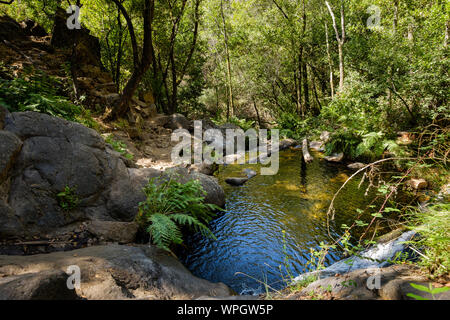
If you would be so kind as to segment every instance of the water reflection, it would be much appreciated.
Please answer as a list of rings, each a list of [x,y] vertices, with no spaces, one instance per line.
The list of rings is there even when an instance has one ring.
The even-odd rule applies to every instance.
[[[291,150],[282,153],[280,157],[280,172],[274,176],[257,176],[241,187],[232,187],[225,184],[224,179],[228,177],[242,176],[242,170],[246,168],[259,169],[256,165],[239,166],[235,165],[226,167],[220,174],[219,179],[224,187],[227,195],[226,212],[210,224],[218,241],[202,238],[198,235],[191,236],[186,243],[189,249],[181,257],[184,263],[195,275],[214,282],[223,282],[239,293],[261,292],[265,287],[252,277],[277,289],[284,287],[283,278],[291,271],[295,276],[306,271],[305,267],[310,258],[310,248],[318,248],[321,241],[328,241],[326,219],[326,212],[333,196],[346,180],[351,173],[342,167],[328,164],[318,158],[311,164],[302,164],[300,151]],[[358,208],[366,204],[364,189],[358,189],[359,181],[354,180],[346,187],[336,202],[336,219],[331,226],[331,231],[335,234],[342,233],[341,224],[351,224]],[[340,252],[332,252],[326,262],[327,266],[340,259]]]

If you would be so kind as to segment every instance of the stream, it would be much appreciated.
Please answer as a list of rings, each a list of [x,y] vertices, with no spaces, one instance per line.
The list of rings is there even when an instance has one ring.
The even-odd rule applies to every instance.
[[[314,163],[304,164],[301,159],[302,155],[301,150],[288,150],[280,153],[280,170],[276,176],[256,176],[241,187],[231,187],[223,181],[229,177],[243,176],[242,170],[246,168],[255,169],[259,174],[259,165],[230,165],[221,169],[218,178],[226,193],[226,211],[219,216],[209,225],[217,240],[202,237],[198,234],[190,236],[186,241],[187,249],[181,254],[180,259],[194,275],[213,282],[223,282],[240,294],[259,294],[266,291],[264,283],[277,290],[286,287],[286,279],[312,270],[307,264],[311,257],[310,248],[318,249],[321,242],[329,243],[326,214],[332,198],[337,191],[352,173],[345,166],[326,163],[316,152]],[[348,184],[335,202],[336,218],[330,225],[332,235],[342,235],[342,224],[352,225],[358,209],[367,205],[368,197],[364,197],[365,185],[359,188],[360,180],[356,179]],[[335,250],[330,253],[326,261],[326,267],[343,258],[341,251]]]

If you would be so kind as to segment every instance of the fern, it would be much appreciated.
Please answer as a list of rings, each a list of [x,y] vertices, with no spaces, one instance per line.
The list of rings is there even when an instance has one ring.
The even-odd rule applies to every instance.
[[[385,134],[381,132],[372,132],[363,136],[363,139],[356,149],[355,156],[364,158],[372,161],[381,157],[386,150],[393,154],[397,156],[401,154],[402,150],[400,146],[394,141],[385,139]]]
[[[182,227],[193,231],[198,232],[207,237],[215,238],[207,225],[215,215],[215,211],[222,209],[214,205],[204,203],[206,193],[198,180],[192,180],[183,184],[176,181],[177,175],[173,175],[168,177],[161,177],[150,180],[148,184],[143,190],[146,196],[146,200],[139,204],[139,213],[137,217],[137,222],[148,231],[151,237],[152,243],[164,250],[171,252],[170,247],[174,245],[179,245],[183,243]]]

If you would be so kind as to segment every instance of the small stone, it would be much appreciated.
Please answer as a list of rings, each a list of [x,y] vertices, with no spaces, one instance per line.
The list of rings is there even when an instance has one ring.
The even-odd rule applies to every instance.
[[[367,165],[363,163],[355,163],[348,165],[348,168],[354,170],[360,170],[366,167]]]
[[[251,169],[244,169],[243,172],[246,176],[247,174],[248,179],[252,179],[253,177],[257,176],[257,172]]]
[[[407,182],[407,185],[414,190],[423,190],[427,188],[428,186],[428,182],[424,179],[412,179]]]
[[[325,151],[324,144],[322,141],[313,141],[311,142],[310,143],[310,149],[311,149],[318,152],[323,152]]]
[[[342,162],[344,158],[344,154],[342,153],[338,153],[340,154],[332,154],[334,155],[324,157],[325,160],[329,162],[332,162],[337,163]]]
[[[327,131],[325,131],[321,133],[320,139],[324,144],[328,143],[331,137],[331,133]]]

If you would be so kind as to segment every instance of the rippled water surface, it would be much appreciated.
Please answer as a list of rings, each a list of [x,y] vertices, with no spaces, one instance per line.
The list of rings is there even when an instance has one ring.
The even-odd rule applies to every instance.
[[[307,165],[301,163],[301,151],[297,150],[284,151],[280,156],[280,170],[276,176],[257,176],[241,187],[232,187],[225,184],[224,178],[242,176],[242,170],[246,168],[254,169],[259,172],[259,166],[249,165],[242,166],[236,165],[228,166],[221,171],[219,179],[227,195],[226,212],[211,223],[211,228],[218,240],[206,239],[195,234],[186,241],[188,248],[181,257],[184,263],[195,275],[213,282],[223,282],[239,293],[247,294],[258,293],[266,290],[260,281],[278,289],[284,286],[283,277],[286,278],[290,272],[295,276],[304,272],[307,263],[310,259],[310,248],[318,248],[320,242],[329,240],[327,233],[326,212],[333,196],[351,174],[345,167],[327,164],[324,160],[318,159]],[[341,225],[353,223],[357,208],[365,204],[364,189],[358,189],[360,181],[355,180],[346,187],[336,202],[336,219],[331,225],[332,233],[342,233]],[[328,265],[340,259],[340,252],[333,252],[327,261]]]

